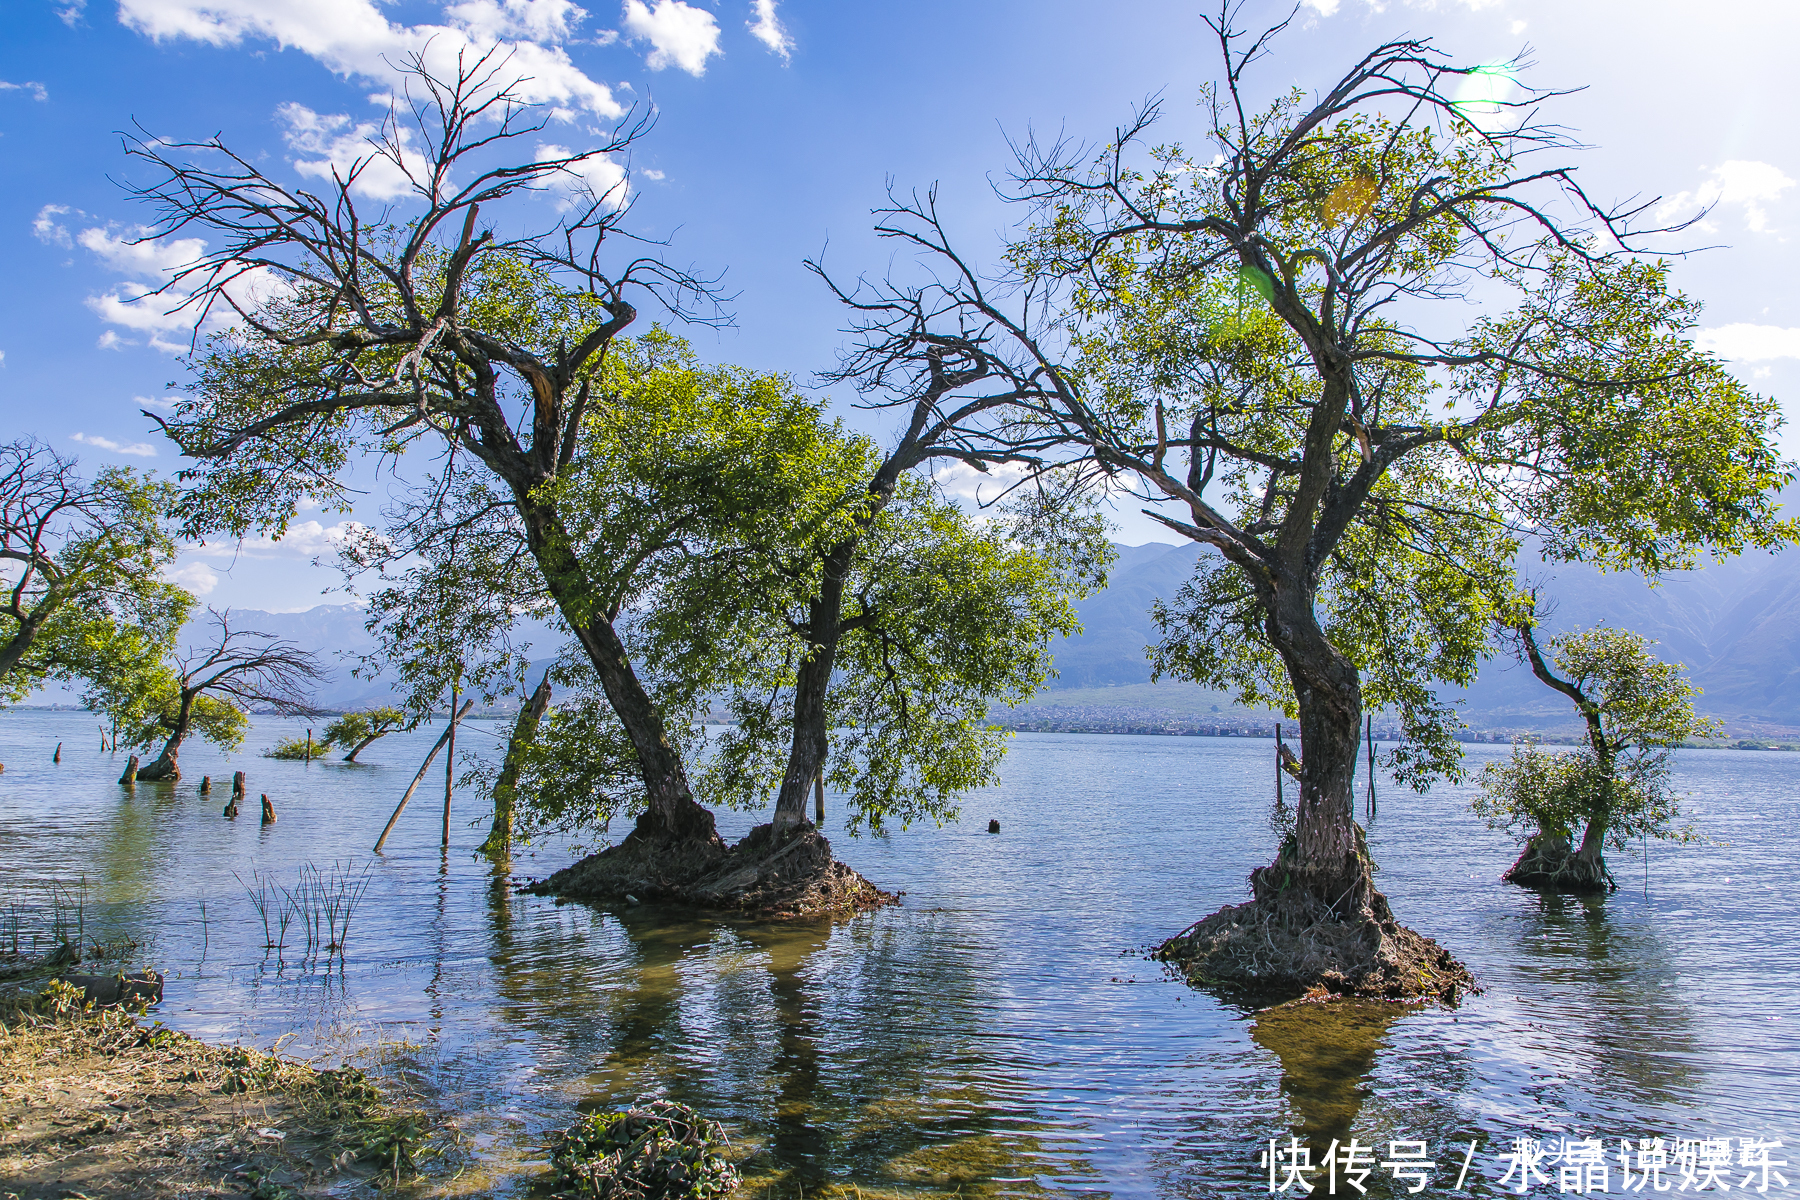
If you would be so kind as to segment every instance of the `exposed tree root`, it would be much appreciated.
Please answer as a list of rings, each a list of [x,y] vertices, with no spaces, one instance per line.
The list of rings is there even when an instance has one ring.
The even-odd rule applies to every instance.
[[[812,824],[802,823],[779,837],[770,825],[757,826],[738,845],[727,848],[719,838],[671,838],[648,835],[641,822],[639,830],[617,846],[592,855],[525,889],[530,892],[580,900],[661,902],[771,918],[845,916],[897,903],[898,897],[877,888],[853,869],[833,860],[830,844]]]
[[[1571,849],[1567,839],[1538,835],[1530,840],[1518,859],[1502,876],[1505,881],[1537,889],[1579,893],[1601,893],[1617,890],[1617,885],[1601,856]]]
[[[1299,888],[1223,909],[1160,945],[1154,956],[1179,967],[1191,982],[1271,1001],[1301,996],[1343,995],[1394,1000],[1435,999],[1454,1005],[1462,994],[1480,992],[1471,973],[1436,942],[1395,922],[1381,893],[1369,889],[1368,902],[1345,915]]]

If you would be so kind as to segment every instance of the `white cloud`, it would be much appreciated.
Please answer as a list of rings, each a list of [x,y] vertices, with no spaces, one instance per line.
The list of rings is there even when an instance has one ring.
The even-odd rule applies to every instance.
[[[156,449],[152,444],[143,442],[123,444],[102,436],[77,432],[70,435],[73,441],[113,453],[141,457],[156,457]]]
[[[115,330],[104,330],[96,341],[96,348],[104,350],[120,350],[125,346],[139,344],[123,338]]]
[[[218,575],[212,568],[202,563],[188,563],[180,568],[167,572],[164,577],[198,597],[203,597],[209,594],[217,587]]]
[[[1028,473],[1028,468],[1022,464],[1008,463],[990,465],[985,473],[966,463],[957,462],[934,471],[933,479],[946,494],[961,499],[980,502],[996,500],[1008,488],[1022,480]]]
[[[1737,362],[1756,362],[1787,358],[1800,358],[1800,329],[1742,323],[1737,323],[1698,332],[1694,340],[1700,348]]]
[[[414,186],[405,168],[412,159],[410,131],[403,127],[398,130],[402,162],[398,163],[377,152],[374,141],[381,132],[380,124],[372,122],[355,123],[347,114],[322,115],[303,105],[291,102],[279,106],[276,116],[287,126],[283,138],[296,154],[319,156],[314,158],[297,157],[293,164],[301,175],[327,180],[348,176],[354,166],[358,171],[352,191],[377,200],[393,200],[412,191]],[[423,168],[423,160],[417,160],[417,167]],[[417,171],[420,178],[426,178],[422,170]]]
[[[35,237],[42,242],[71,249],[73,243],[67,228],[55,219],[59,216],[66,215],[72,210],[66,205],[45,204],[38,212],[32,223],[32,230]]]
[[[357,521],[342,521],[328,528],[316,519],[291,523],[281,539],[273,539],[265,535],[233,542],[210,542],[187,548],[193,553],[209,557],[281,558],[315,558],[326,554],[334,555],[350,539],[368,528]]]
[[[165,411],[172,411],[177,403],[185,397],[174,395],[157,398],[138,395],[133,397],[132,403],[136,406],[153,408]]]
[[[185,304],[192,293],[179,287],[165,287],[178,271],[202,259],[207,244],[199,238],[152,238],[147,227],[123,230],[110,226],[84,229],[74,239],[115,271],[128,277],[109,291],[88,297],[85,304],[105,322],[145,336],[148,345],[169,354],[186,351],[199,314],[197,307]],[[241,275],[230,284],[229,293],[241,304],[249,308],[279,293],[288,286],[270,272],[259,270]],[[236,314],[228,305],[216,305],[207,320],[206,328],[219,328],[236,322]],[[139,344],[108,329],[97,343],[104,350]]]
[[[645,178],[654,181],[663,181],[666,177],[664,172],[656,169],[645,169],[641,173]]]
[[[0,80],[0,91],[7,91],[18,90],[30,92],[33,98],[38,101],[47,101],[47,90],[42,83],[34,81],[15,83]]]
[[[388,20],[374,0],[120,0],[120,22],[155,40],[190,39],[218,46],[236,45],[248,39],[267,40],[310,56],[337,73],[390,84],[399,80],[399,67],[410,52],[423,52],[434,69],[452,69],[460,53],[466,57],[500,46],[510,55],[508,74],[517,79],[519,94],[526,100],[553,105],[568,117],[578,110],[611,119],[624,114],[608,86],[585,75],[557,42],[582,12],[566,0],[462,0],[443,9],[444,24],[399,25]]]
[[[57,15],[66,25],[73,27],[78,24],[84,14],[87,0],[70,0],[70,2],[55,10]]]
[[[652,49],[645,62],[651,70],[660,70],[673,65],[697,77],[704,74],[706,61],[712,55],[722,53],[718,47],[719,29],[713,14],[675,0],[654,0],[654,7],[648,7],[640,0],[624,0],[624,24],[630,41],[650,41]]]
[[[1329,17],[1335,14],[1339,7],[1339,0],[1305,0],[1306,6],[1313,9],[1321,16]]]
[[[561,171],[552,185],[561,193],[557,206],[564,209],[587,204],[598,198],[615,210],[624,204],[627,194],[627,183],[624,167],[609,155],[594,155]],[[535,161],[544,162],[569,157],[573,152],[564,147],[552,144],[540,144],[536,150]]]
[[[444,8],[445,16],[477,38],[485,40],[522,39],[537,42],[559,42],[570,38],[574,26],[587,14],[569,0],[464,0]]]
[[[789,62],[794,43],[778,17],[776,0],[752,0],[753,20],[746,23],[751,35],[763,43],[772,51],[780,55],[784,62]]]
[[[1730,160],[1710,170],[1709,177],[1694,190],[1681,192],[1665,201],[1656,211],[1658,220],[1676,222],[1693,217],[1700,210],[1741,209],[1746,227],[1753,232],[1767,232],[1767,205],[1775,202],[1796,183],[1776,166],[1756,160]],[[1717,228],[1709,219],[1696,223],[1698,229],[1711,230]]]

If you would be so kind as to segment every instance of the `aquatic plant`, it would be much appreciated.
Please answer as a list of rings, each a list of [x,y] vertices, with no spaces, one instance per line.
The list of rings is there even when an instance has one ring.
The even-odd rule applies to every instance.
[[[598,1197],[604,1200],[658,1200],[662,1198],[723,1196],[738,1187],[739,1172],[716,1147],[729,1144],[721,1127],[684,1105],[655,1099],[644,1106],[620,1112],[593,1114],[553,1135],[551,1147],[559,1197]]]

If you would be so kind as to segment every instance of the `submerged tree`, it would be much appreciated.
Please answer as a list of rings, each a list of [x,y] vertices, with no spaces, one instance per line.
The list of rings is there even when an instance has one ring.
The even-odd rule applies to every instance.
[[[147,746],[163,741],[159,756],[136,773],[140,782],[179,779],[179,752],[187,737],[195,732],[226,749],[240,744],[248,725],[247,708],[257,703],[286,716],[312,712],[305,687],[322,676],[314,655],[269,634],[232,627],[229,611],[209,610],[210,623],[215,629],[209,645],[192,650],[172,666],[164,667],[141,704],[143,712],[131,737],[134,744]]]
[[[1049,464],[1070,446],[1096,479],[1177,509],[1145,511],[1216,553],[1161,619],[1157,670],[1286,707],[1300,719],[1303,767],[1295,835],[1251,879],[1254,901],[1210,916],[1163,948],[1201,980],[1261,989],[1453,994],[1469,977],[1441,948],[1398,925],[1375,883],[1351,798],[1362,713],[1371,700],[1398,711],[1407,739],[1390,764],[1418,785],[1458,769],[1454,713],[1437,703],[1430,685],[1472,677],[1521,535],[1535,532],[1547,556],[1655,573],[1688,563],[1702,547],[1727,553],[1791,539],[1772,494],[1792,474],[1773,444],[1780,411],[1693,346],[1697,305],[1669,289],[1667,264],[1635,254],[1634,209],[1607,211],[1584,196],[1565,167],[1532,160],[1573,143],[1533,115],[1540,99],[1468,104],[1463,89],[1496,69],[1458,67],[1423,40],[1380,45],[1314,100],[1296,90],[1258,109],[1244,80],[1278,28],[1252,38],[1231,27],[1229,5],[1213,20],[1226,72],[1203,96],[1206,150],[1144,144],[1158,111],[1150,107],[1090,164],[1064,148],[1022,147],[1018,184],[1036,219],[1009,251],[1012,275],[990,282],[949,245],[932,203],[895,203],[881,229],[926,251],[937,267],[933,323],[902,349],[916,360],[1000,363],[979,386],[1013,398],[1011,437]],[[877,311],[869,344],[890,345],[897,326]],[[1491,313],[1463,325],[1462,309],[1475,299]]]
[[[194,362],[194,387],[162,427],[194,461],[183,510],[187,533],[282,531],[304,497],[345,504],[343,471],[354,457],[432,443],[453,463],[473,464],[516,515],[544,585],[593,666],[636,752],[648,801],[644,837],[717,843],[710,815],[694,803],[685,771],[587,572],[571,554],[554,483],[576,456],[597,373],[615,339],[637,318],[633,297],[654,296],[678,310],[709,298],[705,284],[650,257],[621,254],[616,270],[603,261],[626,213],[623,181],[597,192],[591,185],[642,132],[644,123],[627,124],[587,151],[541,157],[527,152],[552,115],[522,99],[515,69],[495,51],[437,73],[416,56],[407,63],[407,91],[361,158],[337,175],[324,198],[289,187],[220,142],[136,141],[128,151],[158,176],[134,191],[160,214],[154,234],[202,235],[218,247],[176,273],[165,291],[197,311],[234,310],[240,323],[212,339]],[[510,236],[478,223],[507,199],[550,188],[567,198],[562,218],[541,233]],[[379,167],[409,180],[410,220],[368,222],[357,206],[359,176]],[[262,280],[261,304],[250,298],[248,276]]]
[[[6,593],[0,612],[0,698],[16,700],[47,679],[100,678],[126,668],[132,658],[159,659],[186,615],[192,597],[160,576],[175,558],[175,543],[164,525],[174,489],[124,468],[106,468],[90,481],[77,474],[77,463],[33,437],[0,446],[0,578]]]
[[[1621,850],[1641,836],[1685,840],[1691,835],[1685,826],[1676,827],[1680,803],[1670,787],[1671,751],[1690,739],[1719,736],[1722,726],[1695,713],[1697,690],[1683,677],[1681,666],[1656,660],[1646,639],[1628,631],[1603,627],[1550,638],[1548,663],[1537,639],[1535,613],[1515,615],[1509,630],[1519,654],[1541,682],[1570,698],[1584,721],[1587,747],[1574,752],[1547,752],[1532,744],[1515,749],[1511,760],[1484,768],[1474,809],[1492,826],[1521,834],[1525,849],[1503,878],[1522,885],[1572,891],[1601,891],[1617,888],[1603,858],[1606,847]]]
[[[392,705],[381,705],[362,711],[342,714],[325,727],[322,736],[325,744],[349,749],[342,761],[355,763],[359,754],[375,741],[396,730],[409,727],[408,713]]]

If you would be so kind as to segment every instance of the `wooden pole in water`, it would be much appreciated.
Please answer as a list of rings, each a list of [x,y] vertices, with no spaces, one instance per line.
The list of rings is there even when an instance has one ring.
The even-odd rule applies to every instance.
[[[1277,722],[1275,728],[1275,767],[1276,797],[1278,807],[1284,803],[1283,786],[1283,768],[1281,751],[1282,745],[1281,723]]]
[[[63,743],[59,742],[56,747],[53,757],[53,763],[60,764],[61,752]]]
[[[815,825],[822,826],[825,813],[825,801],[823,781],[823,770],[822,765],[815,777]]]
[[[203,776],[201,781],[199,790],[202,795],[210,793],[211,787],[210,776]]]
[[[1368,785],[1367,814],[1374,817],[1376,806],[1375,753],[1372,720],[1372,714],[1367,719],[1366,734],[1368,773]]]
[[[309,727],[306,732],[306,745],[304,762],[310,763],[313,738],[313,730]]]
[[[126,768],[119,781],[121,785],[135,785],[139,764],[139,756],[131,754]]]
[[[380,852],[404,808],[424,778],[438,753],[448,739],[456,724],[475,704],[472,700],[464,703],[461,711],[453,715],[448,728],[431,750],[400,802],[383,831],[375,846],[375,852]]]
[[[277,819],[274,807],[267,794],[261,794],[262,824],[266,825],[275,823]]]
[[[450,823],[455,761],[455,733],[457,720],[453,718],[448,731],[447,754],[441,845],[447,849],[450,841]],[[453,714],[456,710],[459,696],[459,685],[453,683],[453,688],[450,708]]]

